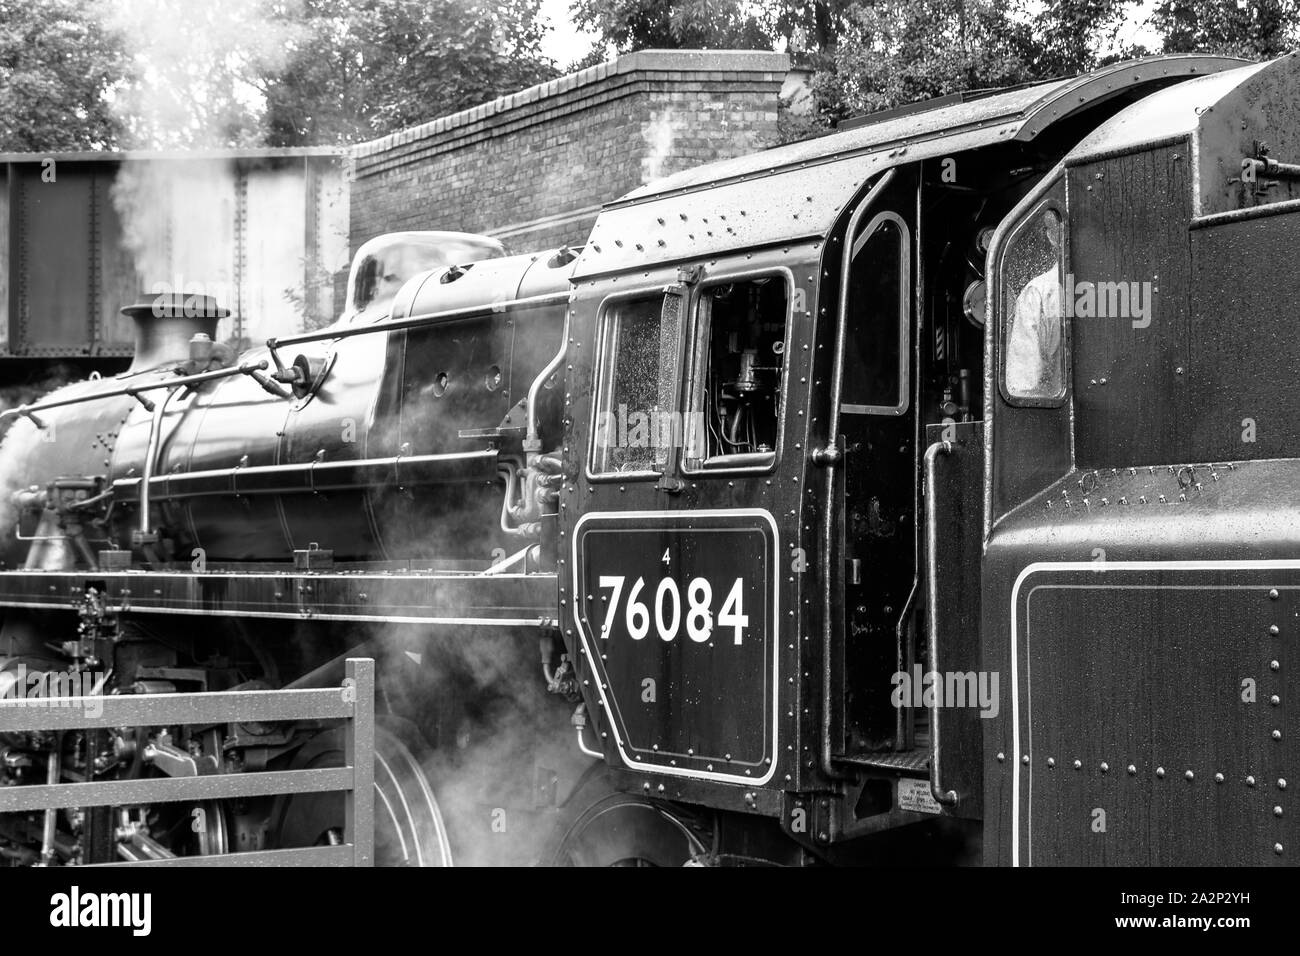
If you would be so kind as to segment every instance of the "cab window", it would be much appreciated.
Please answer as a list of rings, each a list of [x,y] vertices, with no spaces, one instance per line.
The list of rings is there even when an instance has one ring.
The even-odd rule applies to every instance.
[[[691,401],[680,425],[684,444],[684,465],[686,470],[765,467],[774,464],[782,417],[788,314],[788,286],[784,276],[772,275],[711,284],[700,289],[695,340],[699,343],[695,363]]]
[[[607,306],[602,316],[599,358],[601,371],[593,427],[592,473],[599,474],[659,473],[664,469],[674,437],[673,422],[678,404],[680,329],[680,295],[654,295],[621,300]]]
[[[855,370],[844,377],[841,408],[844,413],[903,415],[909,406],[909,313],[910,237],[905,223],[895,213],[880,213],[856,233],[849,251],[847,297],[844,314],[850,327],[846,344],[846,369]]]
[[[1003,349],[1005,391],[1008,399],[1031,403],[1056,401],[1065,394],[1064,317],[1062,306],[1063,236],[1062,218],[1056,207],[1048,205],[1041,208],[1018,227],[1002,260],[1001,305],[1005,317]]]

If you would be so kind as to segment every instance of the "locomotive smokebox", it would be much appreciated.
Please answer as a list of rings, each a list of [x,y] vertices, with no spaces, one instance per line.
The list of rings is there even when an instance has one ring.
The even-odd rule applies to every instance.
[[[142,295],[140,301],[122,309],[122,313],[133,318],[135,326],[135,353],[129,372],[137,372],[167,364],[185,362],[190,358],[190,341],[198,333],[215,340],[218,321],[230,314],[229,310],[219,306],[215,297],[202,294],[160,293]]]

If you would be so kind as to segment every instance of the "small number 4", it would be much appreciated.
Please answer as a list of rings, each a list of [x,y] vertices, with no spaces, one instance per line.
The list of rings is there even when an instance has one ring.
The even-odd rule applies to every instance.
[[[666,565],[670,565],[671,561],[670,557],[669,548],[666,548],[661,559],[662,563]]]

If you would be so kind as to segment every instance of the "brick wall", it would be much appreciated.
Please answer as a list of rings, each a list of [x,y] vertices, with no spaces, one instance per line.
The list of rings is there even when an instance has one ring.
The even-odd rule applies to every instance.
[[[785,54],[735,51],[642,51],[356,147],[352,153],[351,248],[380,233],[405,229],[444,229],[490,234],[518,252],[584,242],[601,204],[655,178],[721,158],[749,153],[776,143],[778,95],[790,65]]]

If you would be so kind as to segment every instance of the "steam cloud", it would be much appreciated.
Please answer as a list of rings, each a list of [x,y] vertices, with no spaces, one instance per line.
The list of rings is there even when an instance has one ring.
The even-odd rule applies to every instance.
[[[672,154],[675,137],[675,110],[668,108],[654,113],[651,120],[643,129],[642,134],[647,147],[647,154],[642,160],[643,183],[649,183],[664,176],[667,171],[665,167]]]

